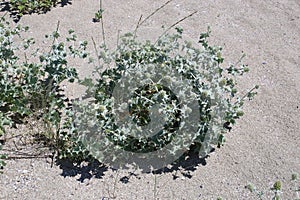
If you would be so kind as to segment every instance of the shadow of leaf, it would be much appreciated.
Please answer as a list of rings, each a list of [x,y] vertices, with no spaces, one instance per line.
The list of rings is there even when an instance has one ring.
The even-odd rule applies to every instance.
[[[84,182],[84,180],[94,178],[92,177],[100,179],[104,176],[104,172],[108,170],[108,167],[103,165],[99,161],[95,160],[89,161],[90,162],[75,163],[69,160],[65,159],[66,160],[58,160],[56,161],[56,165],[58,165],[62,171],[61,175],[65,177],[74,177],[78,175],[80,175],[80,176],[77,180],[81,182]]]

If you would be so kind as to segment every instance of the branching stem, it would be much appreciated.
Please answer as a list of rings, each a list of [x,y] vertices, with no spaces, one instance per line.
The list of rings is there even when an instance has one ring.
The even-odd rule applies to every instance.
[[[198,12],[196,11],[194,11],[194,12],[190,14],[187,16],[186,16],[173,24],[166,29],[158,38],[155,43],[156,44],[161,38],[162,37],[171,29],[186,19],[192,16]]]

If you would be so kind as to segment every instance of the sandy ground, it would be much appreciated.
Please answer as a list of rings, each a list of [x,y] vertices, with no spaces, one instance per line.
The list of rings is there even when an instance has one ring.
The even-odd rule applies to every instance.
[[[57,164],[52,167],[48,159],[35,159],[9,160],[3,174],[0,178],[0,199],[162,199],[185,199],[189,200],[200,199],[216,199],[220,196],[224,199],[259,199],[244,187],[250,182],[266,193],[262,199],[271,199],[271,194],[269,189],[276,180],[281,180],[283,185],[283,199],[291,199],[296,197],[291,192],[292,185],[290,181],[291,174],[295,172],[300,173],[300,40],[300,0],[208,0],[204,1],[190,0],[175,0],[151,18],[141,29],[140,36],[144,38],[152,38],[158,34],[162,25],[168,26],[194,11],[199,11],[194,16],[184,21],[181,25],[184,29],[185,35],[196,42],[200,33],[206,31],[208,25],[212,28],[211,44],[222,45],[224,49],[225,65],[236,62],[244,51],[247,56],[243,61],[250,66],[251,71],[238,81],[240,88],[250,88],[257,84],[261,86],[259,92],[254,101],[247,102],[244,107],[245,115],[227,136],[225,146],[210,154],[205,163],[195,160],[195,169],[174,171],[158,174],[130,174],[126,171],[115,172],[109,169],[95,166],[84,166],[79,169],[67,163],[61,165]],[[52,32],[60,20],[60,32],[65,34],[70,27],[75,30],[79,38],[90,41],[92,35],[99,44],[102,40],[100,23],[93,23],[92,19],[99,6],[99,2],[95,0],[73,0],[71,5],[56,8],[46,14],[25,16],[18,23],[30,26],[30,34],[35,37],[42,47],[48,46],[41,43],[44,34]],[[104,19],[107,42],[111,48],[115,47],[118,30],[122,33],[134,30],[140,15],[146,16],[165,2],[161,0],[140,0],[122,1],[112,0],[103,2],[104,11]],[[89,69],[78,67],[83,75],[88,73]]]

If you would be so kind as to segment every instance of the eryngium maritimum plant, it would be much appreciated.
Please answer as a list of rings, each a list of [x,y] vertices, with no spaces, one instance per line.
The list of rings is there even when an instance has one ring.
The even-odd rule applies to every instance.
[[[75,110],[77,114],[75,121],[78,128],[79,137],[93,156],[102,162],[110,164],[115,167],[121,167],[129,163],[133,163],[145,170],[158,169],[176,160],[194,144],[200,156],[205,156],[210,152],[214,145],[221,145],[224,141],[223,135],[237,119],[244,114],[241,110],[245,97],[254,97],[253,88],[246,96],[238,97],[234,79],[235,74],[240,75],[249,70],[243,65],[237,69],[234,65],[223,69],[220,64],[224,61],[221,55],[221,48],[209,46],[206,40],[210,32],[201,34],[199,42],[203,48],[194,47],[191,42],[182,42],[182,29],[176,28],[176,34],[167,34],[159,38],[155,43],[138,41],[133,34],[127,34],[122,37],[117,49],[111,53],[103,46],[100,51],[99,60],[100,66],[95,69],[101,77],[94,86],[90,78],[82,82],[89,87],[88,92],[94,91],[95,100],[86,104],[79,103]],[[100,71],[104,68],[104,72]]]
[[[28,27],[22,27],[18,25],[14,29],[4,17],[0,19],[0,170],[5,165],[4,160],[7,157],[1,153],[1,145],[6,143],[6,129],[17,128],[20,123],[26,125],[30,122],[43,123],[43,129],[39,130],[36,135],[44,135],[47,139],[47,146],[54,146],[61,158],[67,157],[76,159],[82,155],[85,151],[80,149],[80,143],[74,143],[68,135],[72,127],[68,125],[68,118],[64,116],[69,112],[71,103],[66,96],[62,87],[62,83],[71,83],[77,80],[77,72],[75,68],[69,64],[70,59],[84,59],[88,56],[85,50],[88,42],[80,42],[76,44],[76,36],[73,30],[69,30],[69,34],[63,42],[58,31],[59,27],[59,22],[56,31],[46,37],[52,41],[48,51],[42,51],[38,49],[33,49],[31,45],[35,42],[33,38],[28,39],[22,38],[22,33],[28,30]],[[25,136],[29,135],[30,131],[21,133]],[[33,58],[38,58],[39,61],[32,62]],[[65,127],[68,129],[66,132]]]

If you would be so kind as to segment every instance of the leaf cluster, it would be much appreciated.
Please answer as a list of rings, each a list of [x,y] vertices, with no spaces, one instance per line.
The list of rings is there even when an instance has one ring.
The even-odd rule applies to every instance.
[[[70,2],[70,0],[63,1],[57,0],[9,0],[8,4],[9,10],[10,13],[17,18],[16,21],[24,15],[29,14],[36,13],[40,14],[45,13],[49,11],[58,4],[61,3],[62,6]]]
[[[27,0],[11,0],[9,1],[10,7],[10,11],[15,12],[17,12],[19,16],[21,16],[25,14],[38,13],[44,13],[48,11],[50,11],[51,7],[55,6],[58,2],[58,0],[33,0],[35,1]]]

